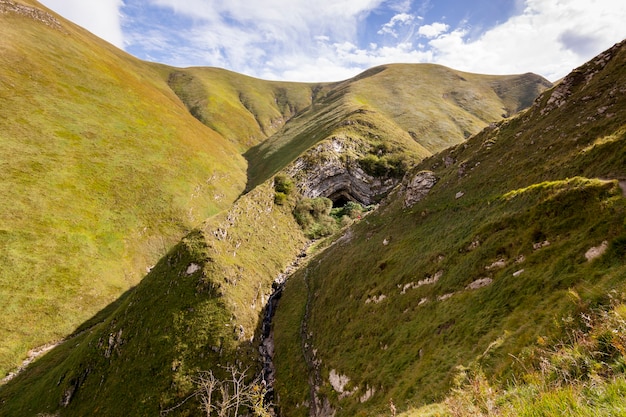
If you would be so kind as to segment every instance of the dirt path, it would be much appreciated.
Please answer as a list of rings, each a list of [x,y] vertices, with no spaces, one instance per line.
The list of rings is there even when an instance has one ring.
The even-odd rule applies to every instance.
[[[32,349],[28,352],[28,356],[16,370],[11,372],[4,378],[0,381],[0,385],[4,385],[25,370],[31,362],[41,356],[58,346],[66,340],[63,340],[58,342],[44,345],[37,348]]]
[[[625,198],[626,196],[626,180],[620,180],[619,183],[620,188],[622,189],[622,193]]]
[[[93,329],[95,327],[102,323],[104,321],[101,321],[78,333],[69,336],[59,341],[47,344],[30,350],[27,357],[18,368],[11,372],[0,381],[0,386],[9,382],[21,373],[33,362],[38,358],[67,341],[74,339]]]

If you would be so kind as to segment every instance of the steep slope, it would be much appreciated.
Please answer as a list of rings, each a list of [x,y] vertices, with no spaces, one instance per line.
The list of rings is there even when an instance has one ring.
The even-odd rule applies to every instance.
[[[425,160],[412,171],[376,212],[366,217],[289,280],[275,317],[275,358],[278,394],[284,416],[327,416],[380,415],[440,399],[449,391],[458,366],[477,362],[490,380],[505,382],[526,365],[528,349],[538,340],[558,340],[564,327],[554,323],[567,316],[576,323],[580,312],[610,303],[609,291],[619,294],[626,289],[626,236],[624,182],[626,175],[626,103],[625,99],[626,43],[621,43],[570,74],[557,86],[541,95],[530,109],[512,119],[492,125],[464,143]]]
[[[244,188],[246,164],[235,146],[193,118],[154,66],[138,61],[42,7],[37,2],[0,1],[0,189],[0,331],[0,377],[19,364],[30,348],[60,339],[136,283],[177,240],[205,218],[229,206]]]
[[[239,366],[246,375],[244,382],[248,383],[261,369],[258,354],[261,312],[272,290],[272,283],[303,248],[305,239],[292,214],[293,204],[276,205],[270,182],[241,197],[229,211],[214,216],[188,235],[162,259],[138,285],[77,331],[77,335],[49,352],[0,389],[0,416],[55,414],[70,416],[96,415],[111,416],[202,415],[199,378],[210,370],[217,378],[226,378],[226,366]]]

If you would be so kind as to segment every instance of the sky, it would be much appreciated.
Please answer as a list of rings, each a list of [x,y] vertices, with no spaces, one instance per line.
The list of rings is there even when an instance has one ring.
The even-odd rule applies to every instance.
[[[314,82],[344,80],[374,66],[391,63],[435,63],[463,71],[487,74],[514,74],[534,72],[554,81],[626,37],[626,1],[620,0],[171,0],[39,0],[42,4],[138,58],[179,67],[200,66],[216,66],[263,79]]]

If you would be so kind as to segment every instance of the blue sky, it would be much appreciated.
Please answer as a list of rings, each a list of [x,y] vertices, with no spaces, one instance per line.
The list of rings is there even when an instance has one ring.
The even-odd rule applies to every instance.
[[[180,67],[195,66],[215,66],[266,79],[298,81],[334,81],[349,78],[372,66],[397,62],[425,62],[442,64],[463,71],[494,74],[534,72],[554,81],[626,36],[626,2],[620,0],[262,0],[40,0],[43,4],[139,58]]]

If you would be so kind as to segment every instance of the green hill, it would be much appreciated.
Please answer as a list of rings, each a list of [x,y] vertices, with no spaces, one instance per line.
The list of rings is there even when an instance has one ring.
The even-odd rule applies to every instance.
[[[264,81],[214,68],[175,68],[136,60],[33,2],[0,2],[0,160],[3,169],[0,220],[0,294],[3,322],[0,332],[0,363],[3,375],[16,368],[32,347],[62,341],[0,387],[0,415],[199,415],[210,391],[214,406],[234,391],[217,393],[223,381],[241,376],[241,411],[265,415],[260,401],[267,392],[256,376],[265,375],[275,407],[283,416],[424,415],[544,415],[555,409],[560,414],[613,415],[626,395],[624,314],[626,137],[624,90],[625,44],[621,43],[578,69],[554,87],[537,75],[490,76],[464,73],[436,65],[384,65],[339,83],[289,83]],[[299,264],[282,292],[272,293]],[[263,318],[275,310],[272,326]]]
[[[511,119],[495,124],[465,142],[421,162],[377,211],[362,220],[289,280],[275,318],[277,388],[284,416],[313,415],[373,415],[388,414],[392,403],[398,410],[442,400],[452,387],[460,366],[479,368],[496,390],[523,379],[524,373],[539,361],[532,348],[557,349],[561,341],[587,330],[581,321],[603,309],[622,308],[626,268],[625,249],[626,109],[624,75],[626,63],[626,43],[620,44],[576,70],[555,87],[542,94],[530,109]],[[601,357],[592,361],[582,356],[553,355],[562,362],[553,365],[566,381],[592,377],[594,362],[602,370]],[[490,386],[471,386],[452,399],[474,398],[473,406],[497,399],[471,390]],[[609,350],[619,345],[624,330],[617,328],[608,336]],[[616,371],[623,368],[624,352],[605,358]],[[406,196],[416,184],[426,196],[407,205]],[[570,409],[565,401],[549,403],[567,416]],[[554,348],[537,346],[537,340],[552,341]],[[591,406],[588,416],[600,412],[603,406]]]
[[[367,164],[376,175],[399,177],[410,164],[432,153],[411,136],[410,125],[422,121],[401,115],[398,109],[416,106],[417,97],[392,100],[397,88],[417,90],[417,76],[429,85],[448,82],[428,73],[458,74],[439,67],[402,66],[376,69],[343,83],[323,84],[268,82],[214,68],[179,69],[139,61],[54,14],[35,1],[3,1],[1,7],[0,106],[0,158],[4,174],[0,184],[4,197],[0,209],[0,295],[3,324],[0,328],[0,374],[5,374],[16,367],[32,348],[59,341],[135,284],[178,240],[206,218],[229,207],[245,188],[247,170],[249,190],[292,162],[315,143],[333,136],[349,137],[360,143],[351,158]],[[546,82],[537,76],[493,77],[463,75],[467,80],[448,89],[458,102],[465,93],[460,84],[467,83],[467,95],[482,95],[487,106],[462,111],[463,127],[474,131],[512,111]],[[420,130],[443,143],[462,141],[463,135],[455,124],[453,136],[437,139],[439,133],[427,127],[442,113],[440,108]],[[444,109],[450,118],[461,107],[445,104]],[[375,90],[376,77],[384,77],[387,87]],[[240,154],[245,151],[249,166]]]
[[[316,96],[328,88],[328,84],[317,84],[264,81],[217,68],[199,68],[169,69],[168,83],[185,104],[192,115],[240,147],[244,151],[257,144],[281,129],[291,118],[309,106]]]
[[[438,65],[418,64],[396,64],[373,68],[354,78],[326,87],[309,108],[299,114],[265,141],[245,153],[250,164],[248,172],[249,189],[267,179],[317,143],[337,137],[358,143],[357,147],[364,148],[359,156],[367,155],[374,147],[379,150],[382,143],[393,143],[392,156],[405,155],[412,160],[419,160],[452,145],[460,143],[491,123],[530,105],[535,97],[551,84],[544,79],[533,74],[509,76],[489,76],[459,72]]]
[[[236,146],[194,119],[166,83],[158,67],[143,63],[44,9],[35,2],[5,2],[0,3],[0,160],[3,169],[0,184],[0,287],[0,374],[4,375],[22,361],[29,349],[61,339],[136,283],[185,233],[209,216],[230,206],[245,186],[246,165]]]

